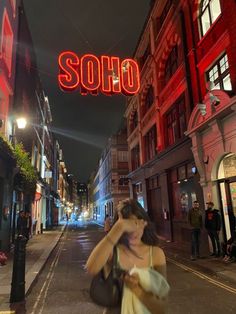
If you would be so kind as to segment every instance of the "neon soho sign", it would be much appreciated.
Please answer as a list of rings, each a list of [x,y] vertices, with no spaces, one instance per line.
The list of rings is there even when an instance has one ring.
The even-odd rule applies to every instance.
[[[91,54],[87,54],[79,58],[78,55],[70,51],[60,53],[58,60],[59,67],[58,82],[60,87],[63,91],[70,92],[74,91],[80,88],[80,93],[85,96],[89,93],[93,95],[97,95],[99,90],[106,95],[118,94],[123,93],[124,95],[129,96],[136,94],[140,88],[140,77],[139,68],[137,62],[132,59],[127,59],[121,60],[117,57],[102,56],[99,58]]]

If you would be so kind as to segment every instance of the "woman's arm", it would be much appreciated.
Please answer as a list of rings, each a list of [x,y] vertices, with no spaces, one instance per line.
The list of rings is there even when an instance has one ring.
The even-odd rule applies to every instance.
[[[118,241],[123,233],[122,227],[120,221],[118,220],[109,232],[109,234],[104,237],[97,245],[93,250],[90,255],[86,263],[86,268],[89,273],[93,275],[97,274],[104,266],[107,262],[113,251],[114,246]]]
[[[89,273],[93,275],[97,274],[104,266],[107,262],[113,251],[114,246],[115,246],[124,232],[134,232],[137,228],[142,227],[146,225],[145,221],[141,219],[137,220],[131,219],[127,219],[119,218],[113,226],[107,235],[99,242],[90,255],[85,266]]]

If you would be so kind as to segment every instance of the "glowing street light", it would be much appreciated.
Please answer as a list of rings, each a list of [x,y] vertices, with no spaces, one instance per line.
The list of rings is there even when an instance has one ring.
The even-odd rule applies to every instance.
[[[17,127],[20,129],[25,129],[25,128],[27,124],[27,122],[26,118],[22,117],[20,117],[16,119]]]

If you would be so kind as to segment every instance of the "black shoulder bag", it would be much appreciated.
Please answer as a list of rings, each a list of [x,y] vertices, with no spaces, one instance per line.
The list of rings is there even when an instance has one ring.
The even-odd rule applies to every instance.
[[[116,307],[121,304],[122,292],[122,282],[120,279],[120,277],[117,259],[117,248],[114,246],[112,262],[112,267],[110,272],[107,278],[104,277],[104,269],[101,270],[92,280],[90,287],[90,297],[96,304],[107,307]]]

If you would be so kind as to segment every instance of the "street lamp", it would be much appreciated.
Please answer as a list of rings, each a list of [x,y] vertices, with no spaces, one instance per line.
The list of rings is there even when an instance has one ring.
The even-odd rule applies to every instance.
[[[33,128],[37,136],[37,138],[41,146],[41,164],[40,166],[41,178],[44,178],[44,157],[45,133],[45,120],[43,120],[43,122],[42,129],[43,127],[42,139],[41,139],[38,131],[34,125],[32,125]],[[27,125],[27,119],[24,117],[22,116],[18,118],[17,117],[16,122],[18,129],[25,129]]]
[[[17,127],[20,129],[25,129],[26,125],[27,125],[27,121],[25,117],[20,117],[16,119]]]

